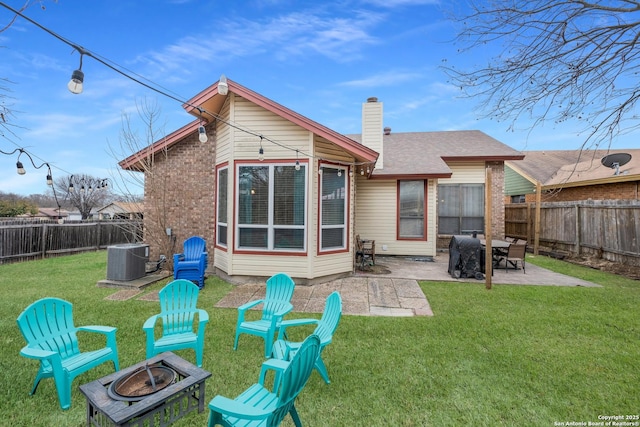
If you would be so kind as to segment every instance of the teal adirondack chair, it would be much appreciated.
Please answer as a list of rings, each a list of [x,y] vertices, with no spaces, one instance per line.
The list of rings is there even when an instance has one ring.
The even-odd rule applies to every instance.
[[[273,350],[273,357],[289,360],[294,356],[302,344],[285,340],[287,328],[296,326],[317,324],[313,333],[319,337],[320,341],[320,352],[314,366],[327,384],[331,383],[330,382],[325,364],[322,358],[322,352],[326,346],[332,342],[333,335],[339,323],[342,312],[342,302],[340,294],[335,290],[327,297],[324,311],[322,315],[321,319],[294,319],[281,322],[278,335],[278,340],[275,344]]]
[[[217,426],[272,427],[279,426],[286,415],[290,414],[296,426],[301,427],[301,423],[294,404],[297,397],[304,387],[312,371],[320,350],[320,339],[314,335],[310,335],[301,345],[298,351],[290,362],[278,359],[269,359],[262,364],[259,382],[251,386],[233,400],[219,395],[213,398],[209,404],[210,413],[209,420],[209,427]],[[271,390],[265,384],[265,380],[269,371],[274,371],[274,378]]]
[[[43,298],[29,305],[17,318],[17,324],[27,344],[20,352],[21,356],[40,361],[40,367],[37,374],[30,394],[34,395],[41,379],[53,377],[55,384],[61,408],[68,409],[71,404],[71,387],[73,379],[79,375],[107,361],[112,361],[115,371],[119,370],[118,352],[116,342],[116,328],[96,325],[79,327],[74,326],[71,303],[57,298]],[[99,333],[106,336],[106,347],[96,350],[80,352],[77,333],[82,331]]]
[[[295,287],[295,283],[291,277],[284,273],[279,273],[267,279],[266,286],[266,294],[264,299],[251,301],[243,305],[238,308],[238,315],[234,345],[236,351],[240,334],[243,333],[262,337],[265,341],[265,357],[270,357],[272,350],[273,340],[283,316],[290,312],[293,308],[291,301]],[[253,321],[245,320],[245,312],[249,309],[263,303],[261,319]]]
[[[205,327],[209,320],[208,314],[205,310],[196,308],[199,291],[199,287],[189,280],[179,279],[171,282],[159,291],[159,296],[161,309],[160,313],[152,316],[145,321],[143,328],[146,334],[146,355],[147,359],[165,351],[169,351],[181,349],[194,349],[196,356],[196,363],[198,367],[202,367]],[[155,325],[159,319],[162,324],[162,336],[156,340],[155,335]],[[198,319],[197,331],[194,330],[196,314]]]
[[[201,290],[204,286],[205,274],[208,263],[208,254],[206,250],[206,242],[202,237],[196,236],[192,236],[184,241],[183,248],[183,253],[179,254],[174,254],[173,258],[174,262],[174,279],[184,279],[196,282]]]

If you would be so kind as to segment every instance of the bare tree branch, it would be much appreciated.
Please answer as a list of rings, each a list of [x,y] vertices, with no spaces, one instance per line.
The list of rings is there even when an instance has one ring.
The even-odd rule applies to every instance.
[[[444,69],[465,96],[478,98],[486,116],[499,121],[509,120],[509,129],[514,129],[519,120],[524,118],[533,120],[532,128],[544,122],[562,123],[568,121],[581,123],[585,140],[582,148],[608,146],[614,136],[637,129],[640,125],[637,109],[640,89],[637,83],[640,72],[638,41],[640,34],[640,1],[624,0],[611,0],[606,2],[525,0],[492,1],[470,0],[471,12],[463,17],[454,17],[461,27],[458,34],[459,52],[478,51],[497,44],[501,52],[486,63],[467,70],[448,65]]]
[[[118,169],[119,179],[115,180],[123,186],[119,189],[126,199],[136,201],[140,199],[139,192],[144,188],[144,228],[143,233],[144,241],[150,244],[155,256],[166,255],[168,264],[167,268],[172,270],[172,257],[175,247],[175,237],[167,235],[166,230],[170,222],[168,205],[172,204],[167,190],[169,183],[169,178],[158,170],[157,163],[165,162],[168,154],[166,148],[154,153],[154,143],[164,138],[164,124],[160,122],[161,112],[156,102],[145,100],[136,104],[138,117],[142,131],[138,131],[134,123],[129,115],[122,115],[122,126],[118,146],[108,146],[112,157],[118,162],[134,153],[145,153],[140,161],[138,171]]]

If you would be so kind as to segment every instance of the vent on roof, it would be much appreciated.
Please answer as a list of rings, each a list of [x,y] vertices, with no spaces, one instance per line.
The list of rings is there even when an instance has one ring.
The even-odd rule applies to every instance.
[[[369,97],[367,100],[367,102],[372,103],[374,103],[378,101],[378,98],[376,97]]]
[[[390,135],[391,133],[391,128],[389,127],[384,127],[383,132],[384,130],[384,135]]]

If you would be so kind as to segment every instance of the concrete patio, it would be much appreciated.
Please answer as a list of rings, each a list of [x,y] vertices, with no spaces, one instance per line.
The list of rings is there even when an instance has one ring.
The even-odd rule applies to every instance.
[[[376,256],[377,274],[365,271],[357,271],[353,276],[310,286],[297,286],[293,298],[294,311],[301,312],[322,313],[326,297],[335,290],[340,291],[343,301],[343,313],[349,315],[382,316],[404,317],[411,316],[432,316],[433,313],[426,298],[418,284],[417,280],[464,282],[485,287],[485,280],[453,278],[448,272],[448,254],[444,253],[433,258],[423,257],[392,257]],[[525,275],[521,269],[513,270],[496,269],[492,278],[492,285],[576,286],[596,287],[600,285],[552,272],[527,262]],[[264,294],[264,282],[236,285],[234,289],[219,301],[216,307],[235,308],[246,302],[262,298]]]

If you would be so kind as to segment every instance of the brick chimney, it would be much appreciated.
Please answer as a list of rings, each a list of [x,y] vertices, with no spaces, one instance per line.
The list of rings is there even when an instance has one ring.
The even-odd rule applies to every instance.
[[[367,98],[367,102],[363,104],[362,111],[362,144],[378,152],[379,156],[376,163],[376,169],[383,169],[383,104],[375,97]]]

